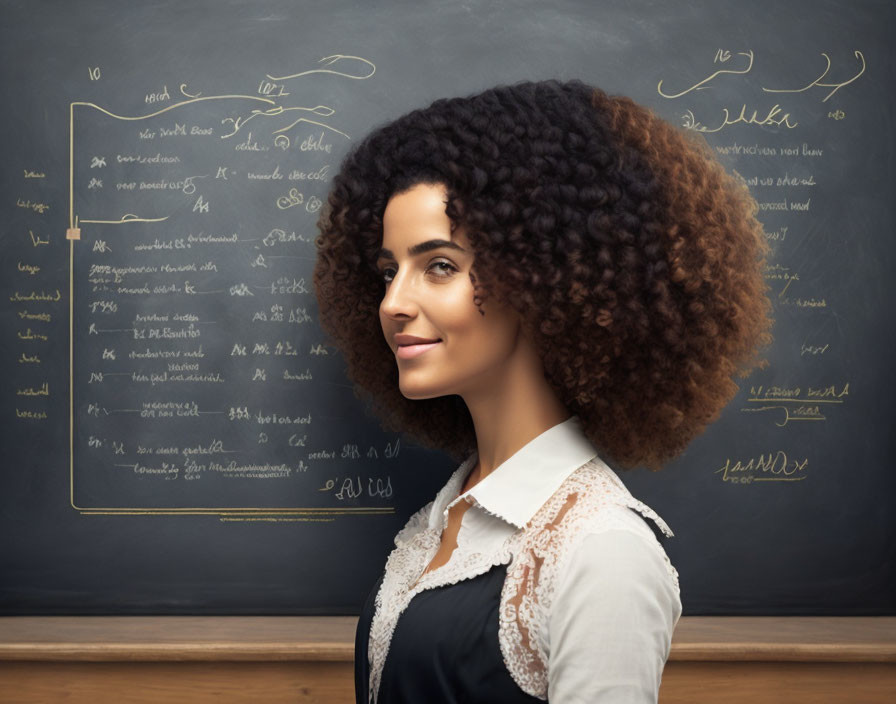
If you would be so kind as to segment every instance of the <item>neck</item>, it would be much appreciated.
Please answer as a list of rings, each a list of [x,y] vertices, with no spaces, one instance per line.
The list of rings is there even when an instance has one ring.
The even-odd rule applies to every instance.
[[[540,434],[572,416],[544,377],[543,365],[535,350],[524,338],[518,343],[524,347],[520,354],[514,354],[499,374],[461,395],[471,413],[477,441],[478,463],[467,479],[465,490],[470,488]]]

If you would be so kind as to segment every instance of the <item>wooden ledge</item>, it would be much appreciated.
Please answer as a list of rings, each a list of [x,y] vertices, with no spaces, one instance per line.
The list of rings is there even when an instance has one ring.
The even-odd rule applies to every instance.
[[[239,616],[0,616],[0,660],[16,660],[155,661],[159,660],[214,661],[325,661],[352,662],[357,617]]]
[[[0,616],[0,661],[263,661],[352,662],[357,617],[244,616]],[[896,617],[683,617],[675,630],[669,662],[861,662],[896,663]]]
[[[741,661],[846,662],[881,662],[896,663],[896,617],[770,617],[766,616],[746,617],[696,616],[681,618],[674,634],[669,661]]]

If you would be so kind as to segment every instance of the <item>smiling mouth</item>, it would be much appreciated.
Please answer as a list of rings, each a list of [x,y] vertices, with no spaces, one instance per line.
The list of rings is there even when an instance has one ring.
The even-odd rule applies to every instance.
[[[435,342],[406,345],[399,345],[395,355],[400,359],[409,359],[417,357],[440,344],[441,340]]]

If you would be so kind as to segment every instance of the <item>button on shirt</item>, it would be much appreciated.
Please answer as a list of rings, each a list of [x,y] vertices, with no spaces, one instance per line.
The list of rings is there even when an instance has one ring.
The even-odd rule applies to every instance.
[[[388,682],[401,681],[402,663],[388,658],[392,637],[421,639],[425,642],[395,643],[395,653],[423,652],[433,643],[435,656],[428,658],[445,700],[479,701],[475,692],[458,691],[466,686],[483,689],[481,677],[478,684],[451,675],[466,652],[451,653],[451,649],[488,648],[488,654],[506,669],[507,686],[519,687],[519,694],[556,702],[655,702],[675,626],[681,614],[677,573],[644,518],[654,521],[665,534],[672,535],[668,527],[649,507],[634,499],[587,438],[578,417],[573,416],[536,437],[465,493],[459,492],[478,458],[474,452],[454,473],[433,501],[414,515],[398,536],[384,573],[359,622],[356,683],[375,702],[385,664]],[[428,604],[443,598],[436,608],[479,604],[492,615],[491,634],[466,644],[405,622],[396,628],[400,619],[425,618],[423,608],[408,608],[424,592]],[[424,574],[439,545],[450,508],[461,500],[472,504],[462,517],[455,550],[446,564]],[[506,565],[498,580],[485,576]]]

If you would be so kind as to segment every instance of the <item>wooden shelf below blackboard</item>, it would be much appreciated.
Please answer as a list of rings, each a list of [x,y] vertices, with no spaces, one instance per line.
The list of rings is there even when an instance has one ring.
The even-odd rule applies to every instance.
[[[49,617],[17,616],[0,618],[0,693],[14,693],[15,702],[67,701],[166,702],[354,702],[352,666],[355,617],[305,617],[55,616]],[[661,701],[669,704],[681,702],[891,702],[896,696],[896,617],[684,617],[678,626],[663,678]]]

